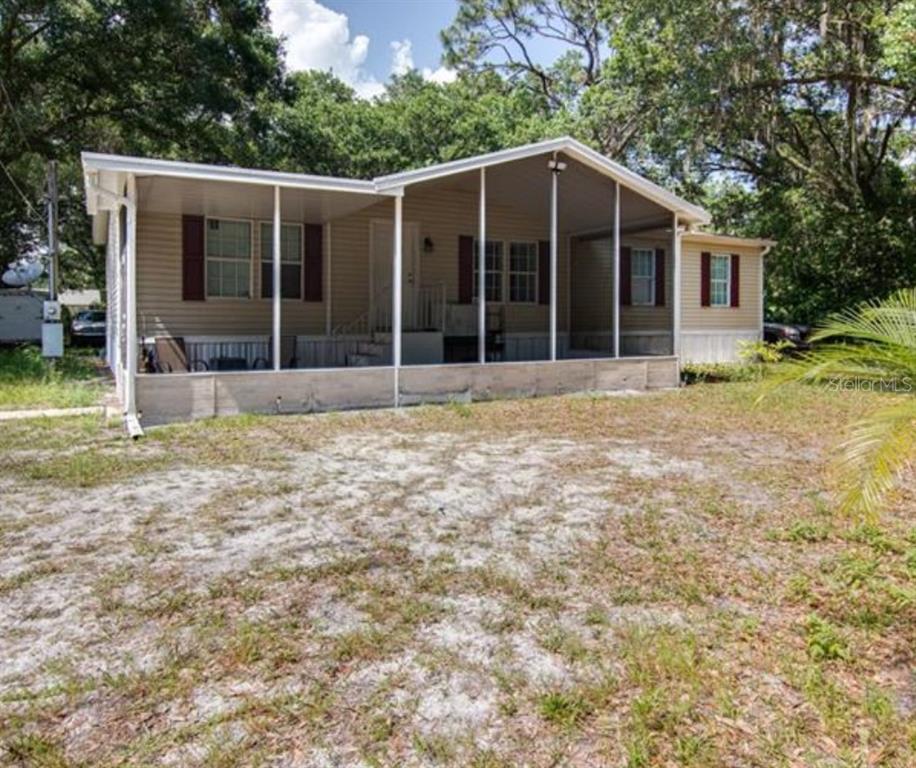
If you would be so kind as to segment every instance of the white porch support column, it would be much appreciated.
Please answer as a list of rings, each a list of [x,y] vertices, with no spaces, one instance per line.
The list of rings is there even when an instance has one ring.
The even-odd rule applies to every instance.
[[[277,184],[274,188],[272,253],[273,263],[272,281],[273,285],[273,302],[272,345],[273,371],[280,371],[282,366],[281,355],[281,222],[281,197],[280,188]]]
[[[324,296],[325,304],[325,328],[326,336],[330,337],[332,332],[332,242],[332,224],[329,220],[325,226],[326,259],[325,264],[326,273],[325,280],[325,292]]]
[[[620,312],[621,290],[620,255],[620,182],[614,181],[614,190],[612,236],[613,280],[614,284],[613,303],[613,354],[615,358],[620,358]]]
[[[395,207],[392,282],[392,362],[394,370],[394,406],[399,407],[399,370],[401,366],[402,354],[402,254],[403,243],[402,224],[403,190],[394,200]]]
[[[549,316],[550,348],[550,361],[556,361],[557,357],[557,292],[558,230],[558,181],[559,171],[556,167],[551,170],[550,242],[550,266],[549,271],[550,275]]]
[[[137,330],[136,252],[137,211],[136,206],[136,183],[134,175],[130,174],[127,178],[127,206],[126,237],[127,242],[126,263],[126,327],[125,331],[127,339],[125,368],[127,374],[125,378],[125,410],[128,418],[136,416],[136,377],[137,373],[139,340]]]
[[[673,288],[672,307],[673,316],[672,323],[672,352],[675,356],[680,354],[681,304],[681,234],[679,230],[679,223],[678,216],[675,212],[672,217]]]
[[[479,273],[478,278],[478,337],[479,363],[484,364],[486,360],[486,167],[480,168],[479,213],[478,254]]]

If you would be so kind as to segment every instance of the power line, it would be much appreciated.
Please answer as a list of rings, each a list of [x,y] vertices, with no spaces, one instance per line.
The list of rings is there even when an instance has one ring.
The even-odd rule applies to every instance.
[[[0,169],[2,169],[9,180],[14,190],[19,194],[26,206],[31,216],[35,218],[36,221],[43,225],[43,222],[40,215],[35,209],[32,203],[26,196],[5,164],[0,159]]]

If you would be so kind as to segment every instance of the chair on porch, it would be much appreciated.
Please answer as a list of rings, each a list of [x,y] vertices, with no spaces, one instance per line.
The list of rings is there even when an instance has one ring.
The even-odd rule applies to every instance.
[[[156,337],[154,347],[149,355],[148,364],[152,371],[158,373],[189,372],[193,370],[202,371],[210,370],[206,362],[199,360],[189,364],[184,337]]]
[[[281,367],[293,369],[299,367],[299,363],[296,350],[297,344],[297,337],[294,335],[283,335],[280,340],[281,352],[280,350]],[[268,353],[267,357],[259,357],[253,362],[252,369],[269,369],[273,367],[273,341],[272,337],[268,341]],[[285,366],[281,361],[286,361]]]

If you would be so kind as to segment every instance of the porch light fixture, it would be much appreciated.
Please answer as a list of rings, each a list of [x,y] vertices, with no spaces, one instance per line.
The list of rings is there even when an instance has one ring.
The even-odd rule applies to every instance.
[[[434,250],[434,244],[430,237],[424,237],[423,246],[423,253],[432,253]]]
[[[554,173],[558,174],[564,171],[567,166],[566,162],[554,159],[551,159],[548,163],[548,168]]]

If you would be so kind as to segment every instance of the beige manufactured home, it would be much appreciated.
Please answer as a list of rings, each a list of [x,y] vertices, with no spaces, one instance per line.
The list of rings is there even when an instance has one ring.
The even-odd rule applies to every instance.
[[[703,233],[708,213],[574,140],[563,138],[365,181],[87,153],[83,157],[88,208],[96,241],[107,245],[108,356],[128,418],[150,423],[246,411],[303,411],[572,391],[675,386],[679,361],[735,360],[738,341],[761,336],[764,256],[771,243]]]

